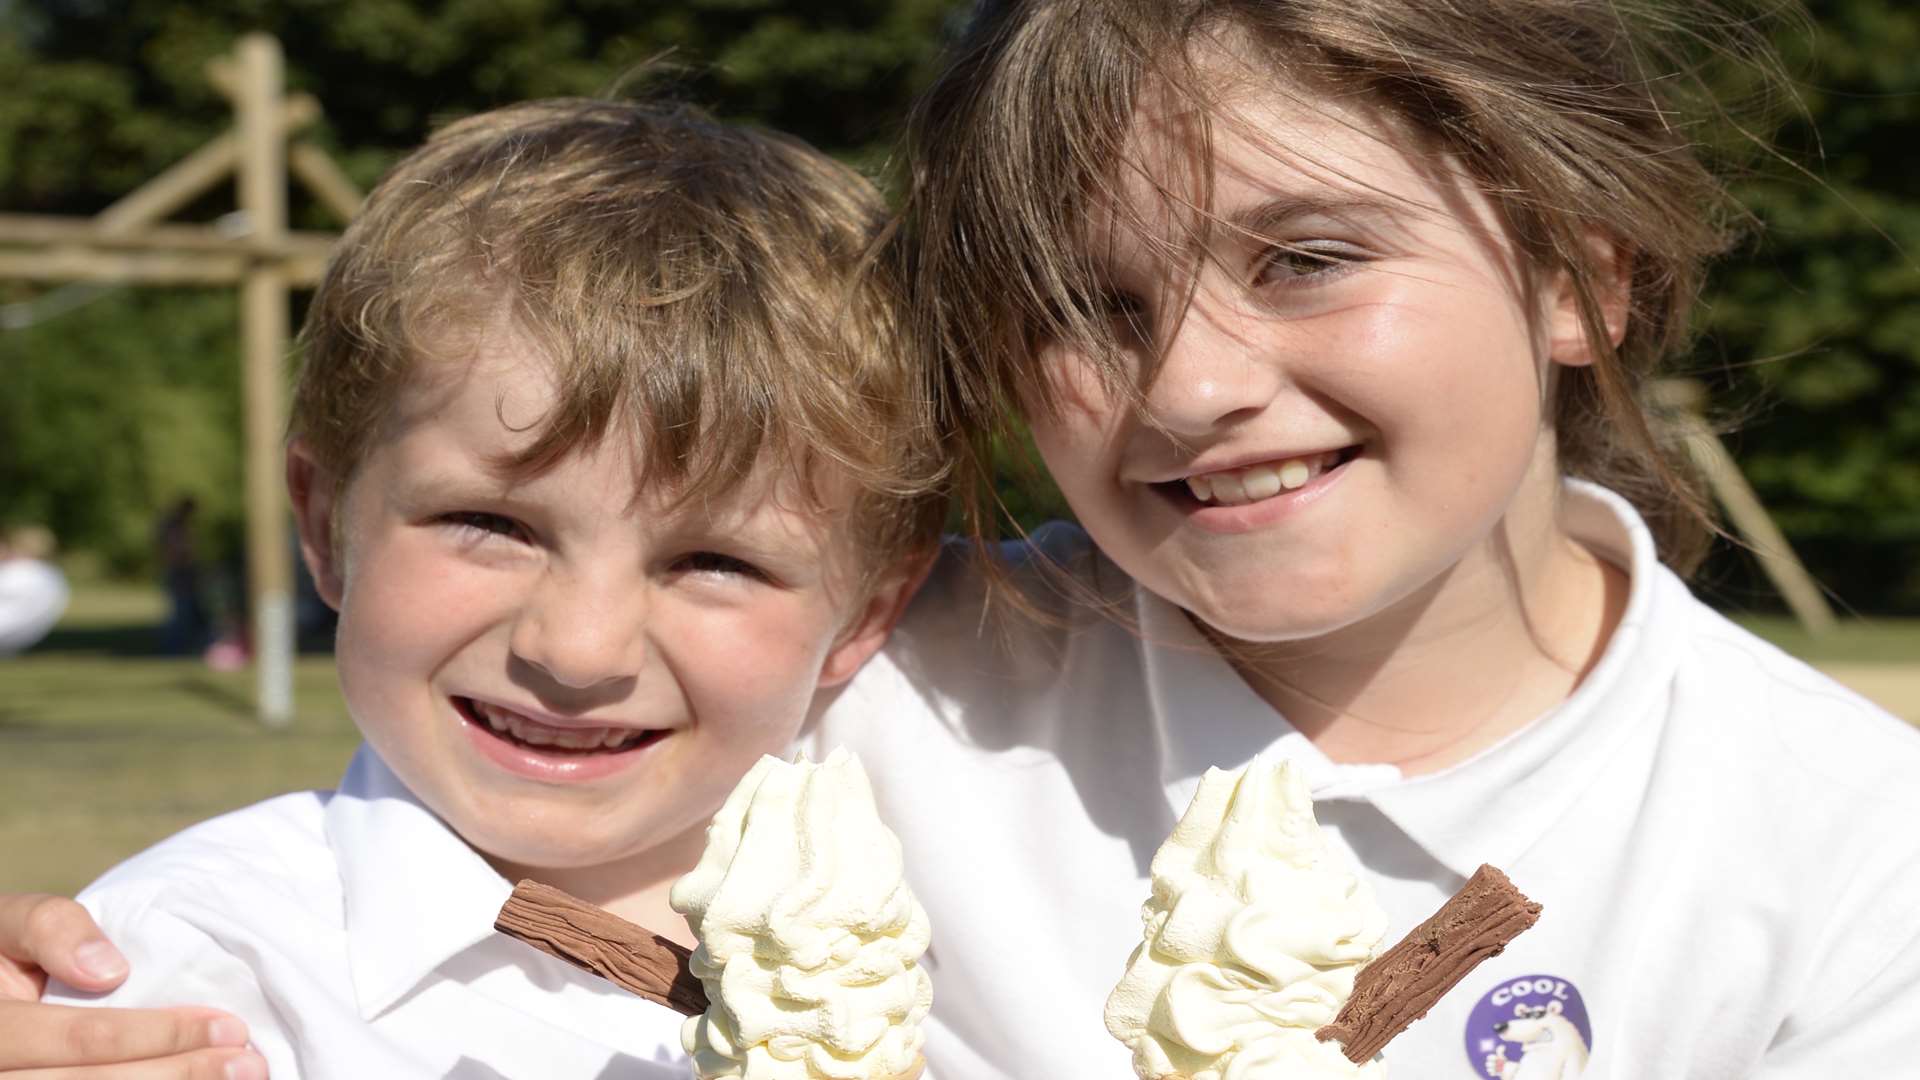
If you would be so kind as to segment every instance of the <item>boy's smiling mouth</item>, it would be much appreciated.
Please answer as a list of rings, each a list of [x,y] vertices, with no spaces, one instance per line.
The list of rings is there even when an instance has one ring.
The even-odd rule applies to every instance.
[[[560,726],[546,723],[500,705],[475,699],[457,696],[452,699],[458,712],[476,729],[524,750],[566,756],[583,756],[622,753],[642,748],[671,733],[668,729],[640,729],[612,726]]]

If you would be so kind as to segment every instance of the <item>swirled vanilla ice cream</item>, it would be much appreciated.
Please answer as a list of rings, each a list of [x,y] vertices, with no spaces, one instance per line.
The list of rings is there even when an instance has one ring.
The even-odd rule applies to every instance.
[[[735,789],[708,829],[706,848],[697,866],[673,886],[670,904],[686,916],[700,943],[689,963],[712,1002],[706,1014],[688,1019],[681,1035],[699,1080],[888,1080],[919,1075],[923,1037],[920,1026],[931,1006],[931,982],[918,962],[930,941],[929,919],[904,882],[901,845],[879,818],[868,779],[856,757],[836,749],[823,763],[763,757]]]
[[[1344,1056],[1338,1043],[1318,1041],[1314,1032],[1332,1021],[1353,989],[1355,974],[1379,952],[1387,918],[1362,880],[1336,864],[1313,815],[1311,797],[1299,772],[1288,762],[1261,757],[1239,771],[1208,770],[1191,804],[1151,864],[1152,895],[1143,908],[1144,938],[1105,1007],[1108,1030],[1133,1050],[1135,1070],[1143,1080],[1383,1079],[1386,1070],[1378,1060],[1357,1066]]]

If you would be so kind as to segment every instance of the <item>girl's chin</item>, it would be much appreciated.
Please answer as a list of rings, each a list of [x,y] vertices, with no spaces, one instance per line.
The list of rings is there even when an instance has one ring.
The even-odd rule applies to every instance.
[[[1243,601],[1211,603],[1202,600],[1188,605],[1175,601],[1209,637],[1251,644],[1279,644],[1311,640],[1335,633],[1363,620],[1363,613],[1350,605],[1329,605],[1311,606],[1287,602],[1282,598],[1294,594],[1282,584],[1267,587],[1249,586],[1243,595],[1261,600],[1255,605]]]

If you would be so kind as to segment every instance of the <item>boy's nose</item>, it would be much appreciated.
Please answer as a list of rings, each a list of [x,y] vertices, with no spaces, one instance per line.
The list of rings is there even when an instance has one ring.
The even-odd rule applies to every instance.
[[[1257,320],[1195,299],[1163,344],[1159,365],[1143,398],[1147,413],[1174,435],[1198,438],[1260,413],[1277,395],[1285,377],[1259,342]]]
[[[614,581],[550,572],[521,609],[512,630],[509,647],[514,655],[537,668],[560,685],[577,690],[636,675],[644,664],[646,652],[644,629],[646,600],[642,583],[630,580]]]

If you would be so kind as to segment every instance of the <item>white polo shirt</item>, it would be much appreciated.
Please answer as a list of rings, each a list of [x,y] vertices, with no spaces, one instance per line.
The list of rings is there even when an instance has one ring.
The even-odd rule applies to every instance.
[[[1631,574],[1630,604],[1602,660],[1568,701],[1499,744],[1444,772],[1405,779],[1392,765],[1335,765],[1254,694],[1173,606],[1134,586],[1074,529],[1047,529],[1038,543],[1111,602],[1133,629],[1063,598],[1053,606],[1065,625],[981,623],[981,582],[956,558],[941,565],[884,654],[863,671],[811,734],[813,752],[844,743],[864,757],[884,814],[904,842],[910,882],[932,917],[935,1006],[926,1049],[945,1080],[1128,1077],[1128,1054],[1103,1029],[1102,1005],[1138,941],[1150,861],[1209,765],[1236,766],[1271,748],[1303,764],[1315,790],[1319,817],[1360,865],[1392,919],[1390,941],[1434,912],[1482,861],[1498,865],[1545,908],[1538,925],[1477,970],[1386,1051],[1398,1078],[1538,1077],[1812,1080],[1920,1074],[1920,733],[1705,608],[1656,560],[1648,533],[1622,499],[1578,483],[1565,492],[1570,531]]]
[[[89,996],[55,984],[46,1001],[119,1006],[211,1003],[244,1019],[275,1080],[298,1078],[618,1078],[684,1080],[691,1069],[678,1041],[682,1017],[492,931],[492,922],[512,887],[411,795],[371,749],[360,749],[337,792],[286,795],[190,828],[122,864],[81,894],[81,899],[131,960],[133,974],[118,991]]]

